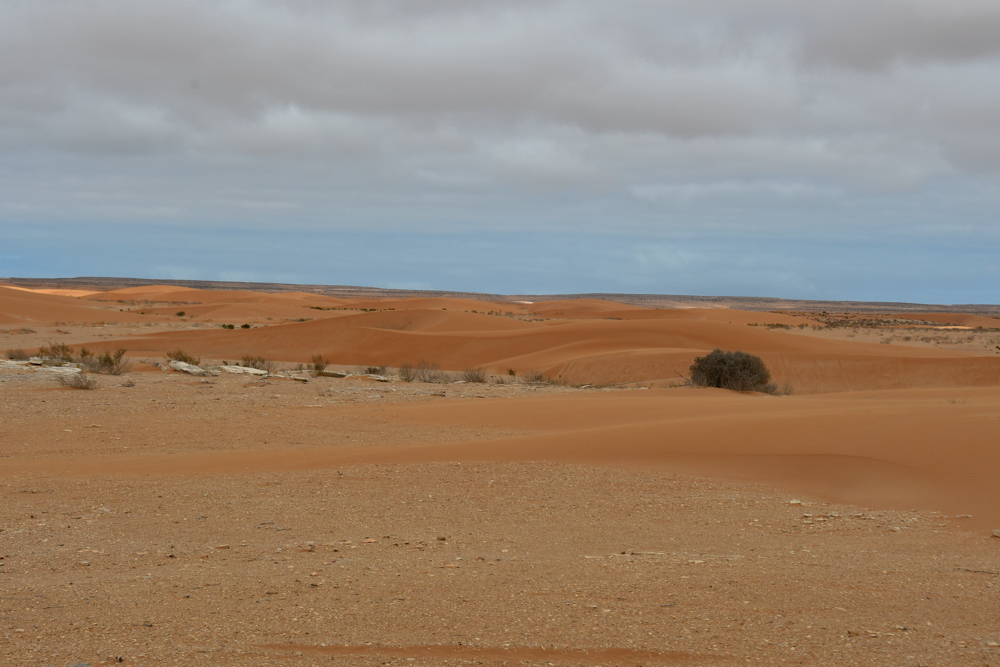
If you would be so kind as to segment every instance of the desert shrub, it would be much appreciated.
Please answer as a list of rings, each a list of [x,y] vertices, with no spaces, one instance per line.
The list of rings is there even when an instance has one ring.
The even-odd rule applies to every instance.
[[[263,366],[266,360],[261,356],[256,356],[249,354],[247,354],[242,357],[240,364],[245,367],[263,369]]]
[[[511,368],[507,370],[507,374],[511,377],[516,377],[516,370],[512,368]]]
[[[538,384],[544,383],[548,380],[542,373],[533,369],[528,371],[523,375],[524,379],[527,383]]]
[[[224,329],[233,330],[236,326],[232,324],[223,324],[220,326]]]
[[[37,355],[43,358],[66,362],[73,362],[73,350],[67,345],[63,343],[50,343],[49,346],[40,347]]]
[[[241,363],[242,366],[266,371],[269,374],[274,374],[277,370],[277,363],[271,360],[268,360],[261,356],[255,356],[248,354],[243,356]]]
[[[173,351],[167,352],[166,356],[168,360],[182,362],[197,366],[201,361],[201,359],[187,354],[180,349]]]
[[[80,372],[67,375],[60,375],[58,381],[60,385],[69,388],[85,390],[91,390],[96,388],[98,384],[95,378],[87,374]]]
[[[373,375],[385,375],[387,368],[384,366],[364,366],[362,370],[364,374]]]
[[[16,361],[27,361],[31,356],[23,349],[19,348],[17,349],[8,349],[6,354],[7,354],[8,359]]]
[[[421,361],[416,368],[416,379],[421,382],[432,383],[437,383],[446,382],[448,378],[446,374],[442,372],[437,364]]]
[[[80,351],[80,363],[91,372],[114,375],[120,375],[127,372],[131,369],[131,364],[127,357],[125,357],[126,349],[120,348],[113,353],[107,350],[103,354],[95,355],[85,348]]]
[[[251,325],[247,323],[245,323],[240,326],[241,329],[250,329],[251,327]]]
[[[177,317],[184,317],[186,314],[186,312],[184,311],[178,311],[176,314]]]
[[[322,355],[314,355],[312,358],[311,368],[314,372],[318,373],[324,371],[328,365],[328,363]]]
[[[412,365],[408,364],[405,364],[399,368],[398,373],[401,380],[405,382],[411,382],[415,380],[417,376],[416,371]]]
[[[740,351],[729,352],[716,349],[704,357],[697,357],[690,368],[692,384],[698,386],[715,387],[739,391],[762,391],[775,394],[776,387],[770,383],[771,376],[763,361],[759,357]]]
[[[487,379],[487,374],[485,370],[478,368],[473,368],[467,369],[463,372],[462,377],[463,380],[468,383],[485,383]]]

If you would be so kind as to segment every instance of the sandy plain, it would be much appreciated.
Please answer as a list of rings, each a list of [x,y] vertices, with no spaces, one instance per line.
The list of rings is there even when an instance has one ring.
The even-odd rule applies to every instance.
[[[0,663],[16,665],[460,664],[655,665],[1000,665],[1000,540],[990,534],[1000,527],[1000,320],[963,313],[849,315],[643,308],[594,299],[513,303],[452,299],[339,299],[315,294],[208,291],[149,286],[109,291],[41,292],[0,287],[0,350],[32,352],[54,342],[99,351],[126,347],[134,368],[124,376],[100,375],[94,391],[65,389],[52,368],[4,363],[0,378]],[[693,358],[716,347],[760,354],[789,395],[742,394],[681,386]],[[432,362],[453,373],[480,366],[492,375],[488,384],[386,381],[360,373],[342,379],[295,370],[319,353],[342,370]],[[221,372],[197,378],[157,366],[179,347],[211,368],[249,354],[278,362],[279,373],[265,378]]]

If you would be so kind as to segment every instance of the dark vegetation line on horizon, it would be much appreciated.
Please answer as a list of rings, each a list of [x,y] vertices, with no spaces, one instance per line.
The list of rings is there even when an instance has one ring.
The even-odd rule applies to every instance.
[[[294,291],[349,298],[461,298],[495,301],[525,300],[536,301],[583,299],[604,299],[649,308],[679,307],[729,307],[752,311],[793,310],[812,312],[839,312],[876,313],[910,311],[935,312],[955,312],[988,315],[1000,315],[1000,304],[928,304],[908,302],[876,302],[786,299],[774,297],[709,296],[652,294],[596,293],[561,294],[501,294],[439,290],[414,290],[358,286],[193,280],[150,279],[110,277],[36,278],[0,277],[0,282],[30,289],[91,289],[98,291],[167,284],[185,288],[205,290],[242,290],[277,293]]]

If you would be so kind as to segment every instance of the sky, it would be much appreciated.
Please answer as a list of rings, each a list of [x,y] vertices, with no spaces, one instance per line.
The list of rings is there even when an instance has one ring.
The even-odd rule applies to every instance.
[[[994,0],[754,0],[558,1],[494,0],[219,0],[7,0],[0,4],[0,277],[107,276],[355,285],[518,294],[614,292],[953,303],[1000,303],[1000,4]]]

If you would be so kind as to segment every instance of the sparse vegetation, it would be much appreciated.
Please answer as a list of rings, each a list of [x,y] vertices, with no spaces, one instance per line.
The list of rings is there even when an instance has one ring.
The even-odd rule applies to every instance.
[[[448,376],[440,368],[437,364],[423,361],[418,364],[416,371],[418,381],[429,383],[443,383],[448,381]]]
[[[526,372],[524,376],[524,381],[531,384],[538,384],[545,383],[546,379],[544,375],[540,372],[533,369]]]
[[[406,382],[411,382],[415,381],[431,383],[444,383],[450,381],[450,376],[441,370],[437,364],[422,361],[415,367],[409,364],[402,365],[398,371],[400,379]]]
[[[73,349],[64,343],[50,343],[49,346],[40,347],[38,351],[38,356],[44,359],[49,359],[68,363],[73,361]]]
[[[322,355],[315,355],[312,357],[311,368],[314,373],[319,373],[325,370],[328,365],[328,363]]]
[[[124,348],[120,348],[114,352],[106,351],[103,354],[95,355],[85,348],[82,348],[80,352],[80,362],[89,372],[114,375],[121,375],[131,370],[131,363],[125,355],[126,351]]]
[[[462,379],[468,383],[485,383],[488,377],[486,371],[479,367],[467,369],[463,372]]]
[[[240,326],[241,329],[250,329],[251,327],[251,325],[247,323],[245,323]]]
[[[6,354],[7,354],[8,359],[16,361],[26,361],[31,357],[24,349],[18,348],[16,349],[8,349]]]
[[[364,374],[373,375],[385,375],[387,368],[386,366],[366,366],[362,369]]]
[[[231,324],[223,324],[222,323],[221,328],[231,330],[235,329],[235,325]]]
[[[265,359],[264,357],[249,354],[242,356],[241,365],[245,367],[263,370],[270,375],[275,373],[277,370],[277,365],[274,361]]]
[[[508,376],[512,377],[516,377],[516,370],[510,367],[507,371]]]
[[[168,360],[182,362],[197,366],[201,363],[201,359],[187,354],[180,349],[168,352],[166,356]]]
[[[58,381],[61,386],[69,388],[85,390],[94,390],[98,385],[97,380],[90,375],[82,373],[74,373],[66,375],[60,375]]]
[[[184,311],[178,311],[176,314],[177,317],[184,317],[186,314],[186,312]]]
[[[771,375],[761,358],[741,351],[732,352],[716,349],[704,357],[697,357],[690,368],[692,383],[697,386],[715,387],[738,391],[759,391],[769,393],[776,393],[777,387],[770,383]]]

